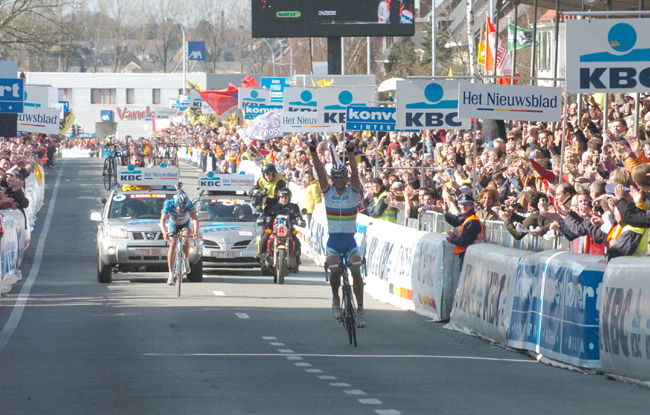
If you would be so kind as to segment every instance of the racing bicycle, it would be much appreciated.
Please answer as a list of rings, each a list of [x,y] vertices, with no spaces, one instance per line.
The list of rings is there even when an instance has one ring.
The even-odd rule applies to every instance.
[[[111,191],[117,184],[117,174],[118,166],[121,165],[122,159],[122,155],[120,150],[114,149],[110,149],[108,155],[109,156],[105,158],[102,176],[103,177],[104,186],[107,191]]]
[[[339,255],[342,259],[340,266],[342,269],[341,279],[342,277],[341,292],[341,308],[342,314],[340,320],[346,330],[350,344],[354,344],[355,348],[357,346],[356,329],[357,325],[356,318],[356,309],[355,300],[350,280],[352,277],[350,271],[350,266],[362,266],[364,274],[366,273],[365,258],[361,261],[348,264],[345,255]],[[328,280],[328,271],[336,268],[340,265],[333,265],[329,267],[325,265],[326,280]]]
[[[184,275],[191,271],[185,268],[185,254],[183,251],[183,247],[186,239],[190,238],[192,236],[191,234],[185,235],[181,234],[179,239],[177,240],[176,247],[175,259],[173,267],[173,277],[174,277],[177,294],[179,298],[181,295],[181,288],[182,282]],[[169,233],[168,236],[176,238],[179,235],[176,233]]]

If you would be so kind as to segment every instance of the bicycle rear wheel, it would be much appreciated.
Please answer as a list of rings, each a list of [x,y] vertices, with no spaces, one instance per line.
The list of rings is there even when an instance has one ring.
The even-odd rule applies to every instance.
[[[118,159],[115,157],[113,157],[112,160],[112,185],[114,188],[117,184],[117,177],[118,163]]]

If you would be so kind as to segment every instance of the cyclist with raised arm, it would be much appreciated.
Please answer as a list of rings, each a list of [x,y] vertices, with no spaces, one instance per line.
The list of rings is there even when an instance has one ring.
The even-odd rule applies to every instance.
[[[345,256],[348,264],[361,262],[361,256],[354,238],[356,231],[356,219],[359,208],[359,203],[362,186],[359,177],[357,164],[354,152],[355,142],[349,142],[346,146],[347,156],[350,168],[350,184],[348,185],[348,170],[344,164],[334,164],[330,172],[333,185],[329,185],[325,167],[319,159],[316,150],[317,143],[313,139],[309,146],[313,162],[324,197],[328,226],[328,236],[326,259],[326,265],[331,271],[330,283],[333,295],[332,312],[334,318],[340,320],[342,315],[340,304],[339,289],[341,282],[342,269],[341,264],[341,255]],[[349,266],[353,279],[353,289],[357,302],[357,323],[360,328],[368,326],[363,305],[364,288],[359,266]]]
[[[170,286],[175,284],[173,272],[173,268],[178,238],[178,234],[182,232],[183,236],[192,235],[193,239],[198,239],[199,233],[199,223],[196,210],[188,195],[184,190],[180,190],[174,197],[166,202],[163,208],[161,215],[160,227],[165,240],[169,242],[169,247],[167,259],[169,270],[169,276],[167,282]],[[189,244],[189,238],[185,239],[182,250],[185,252],[185,272],[190,273],[190,266],[188,258],[190,245]],[[176,237],[169,236],[170,233],[177,235]],[[192,228],[189,227],[191,222]]]

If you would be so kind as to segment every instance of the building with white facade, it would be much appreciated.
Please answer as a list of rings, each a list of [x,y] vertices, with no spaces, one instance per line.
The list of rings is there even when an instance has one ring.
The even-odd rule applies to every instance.
[[[136,138],[150,134],[152,130],[152,117],[158,109],[170,109],[170,101],[176,101],[183,92],[183,73],[76,73],[54,72],[32,72],[26,74],[26,84],[39,85],[49,85],[59,90],[59,101],[67,101],[71,110],[76,117],[74,123],[80,126],[85,133],[94,133],[99,122],[117,122],[117,137],[128,135]],[[239,86],[245,76],[244,74],[221,74],[187,73],[187,80],[192,83],[202,85],[205,90],[215,90],[227,88],[229,83]]]

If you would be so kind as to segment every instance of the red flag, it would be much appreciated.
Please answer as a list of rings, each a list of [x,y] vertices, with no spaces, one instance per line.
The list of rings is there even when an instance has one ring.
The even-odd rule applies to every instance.
[[[486,44],[485,61],[485,68],[486,72],[491,73],[494,71],[494,64],[495,50],[497,66],[496,75],[513,76],[512,71],[513,63],[511,58],[505,46],[498,37],[489,17],[487,17],[487,23],[486,36],[487,40]],[[504,79],[498,79],[497,84],[517,84],[518,80]],[[519,76],[518,70],[514,75],[515,76]]]
[[[217,115],[221,115],[230,109],[238,105],[238,88],[230,82],[228,89],[213,91],[198,91],[203,100],[214,110]]]
[[[256,86],[260,86],[260,82],[256,82],[255,78],[248,75],[246,75],[242,82],[241,87],[244,88],[251,88]]]

